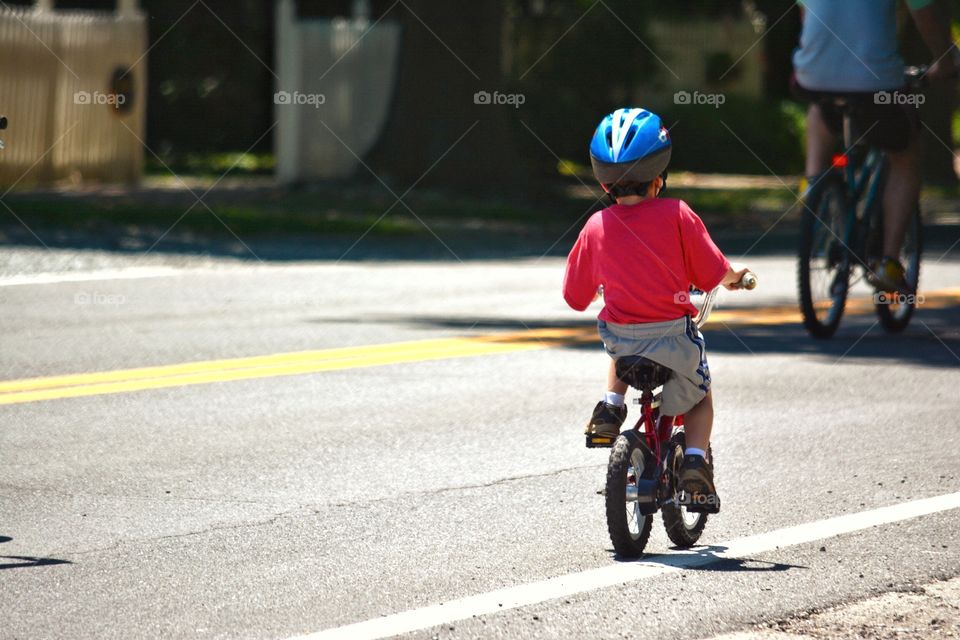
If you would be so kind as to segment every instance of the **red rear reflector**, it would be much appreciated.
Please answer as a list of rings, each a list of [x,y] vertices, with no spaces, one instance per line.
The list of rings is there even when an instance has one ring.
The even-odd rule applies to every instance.
[[[845,154],[838,154],[833,156],[832,161],[832,167],[842,168],[847,167],[849,159]]]

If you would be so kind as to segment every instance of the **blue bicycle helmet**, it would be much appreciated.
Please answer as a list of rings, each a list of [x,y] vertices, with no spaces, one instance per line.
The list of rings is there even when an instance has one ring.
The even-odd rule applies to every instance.
[[[604,187],[621,182],[649,182],[665,171],[671,156],[671,142],[668,130],[664,126],[659,116],[642,108],[623,108],[615,111],[604,118],[595,131],[590,146],[591,161],[595,177]]]

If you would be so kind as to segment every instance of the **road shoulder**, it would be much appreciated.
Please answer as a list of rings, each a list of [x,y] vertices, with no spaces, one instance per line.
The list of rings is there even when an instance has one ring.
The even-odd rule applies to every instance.
[[[910,585],[860,601],[820,610],[806,611],[789,618],[759,624],[753,629],[714,637],[713,640],[787,640],[799,638],[841,640],[867,638],[882,640],[900,638],[955,638],[960,636],[960,577],[923,585]]]

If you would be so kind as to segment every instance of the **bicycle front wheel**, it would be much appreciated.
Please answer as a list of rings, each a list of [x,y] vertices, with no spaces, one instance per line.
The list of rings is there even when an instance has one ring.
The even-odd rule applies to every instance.
[[[918,206],[911,217],[901,249],[899,257],[901,263],[905,268],[905,279],[910,291],[890,294],[884,293],[876,293],[874,297],[876,313],[883,327],[889,332],[894,333],[903,331],[909,323],[917,302],[917,296],[922,248],[922,219]]]
[[[654,471],[653,456],[639,435],[633,432],[628,432],[618,437],[611,452],[607,472],[605,496],[607,521],[610,538],[616,553],[623,557],[637,557],[642,554],[649,538],[652,526],[652,515],[643,515],[637,495],[639,480],[648,480]]]
[[[798,278],[800,305],[804,325],[810,334],[818,338],[831,338],[837,329],[843,314],[849,287],[849,279],[851,268],[850,251],[845,242],[850,222],[846,202],[844,186],[838,176],[828,175],[821,182],[810,188],[804,198],[804,208],[801,224],[801,240],[798,259]]]

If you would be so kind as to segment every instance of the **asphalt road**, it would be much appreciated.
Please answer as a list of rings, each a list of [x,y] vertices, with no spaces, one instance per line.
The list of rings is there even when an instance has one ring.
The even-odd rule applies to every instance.
[[[607,361],[597,342],[522,340],[527,333],[574,326],[589,334],[595,313],[570,312],[560,297],[561,259],[265,265],[234,261],[142,267],[82,257],[68,274],[0,279],[2,381],[8,394],[37,384],[53,389],[50,399],[5,403],[0,391],[0,638],[290,638],[514,587],[525,589],[530,604],[459,618],[456,612],[406,636],[418,638],[699,638],[921,582],[960,575],[960,509],[945,507],[917,517],[897,516],[876,526],[855,515],[853,528],[835,536],[836,518],[960,492],[960,264],[950,256],[925,265],[923,288],[940,293],[901,336],[886,336],[869,312],[850,315],[833,341],[813,341],[788,315],[795,303],[792,258],[766,257],[745,261],[760,275],[760,289],[725,296],[726,315],[705,330],[716,398],[715,452],[723,512],[710,521],[694,560],[673,549],[657,522],[646,563],[623,563],[611,553],[600,496],[607,453],[583,448],[582,426],[601,391]],[[508,334],[516,349],[445,358],[443,350],[487,341],[436,343],[439,339]],[[49,381],[52,376],[117,371],[118,384],[81,397],[59,397],[62,389],[99,383],[96,376]],[[283,364],[234,379],[238,359],[270,355]],[[146,373],[126,370],[214,361],[203,379],[168,368]],[[637,574],[595,589],[589,580],[619,567]],[[553,599],[544,581],[560,577],[573,586],[568,595]],[[324,364],[297,370],[303,351],[320,351]],[[794,527],[810,523],[805,539],[793,540]],[[160,380],[154,388],[137,388],[139,379]],[[428,341],[397,351],[394,343]]]

